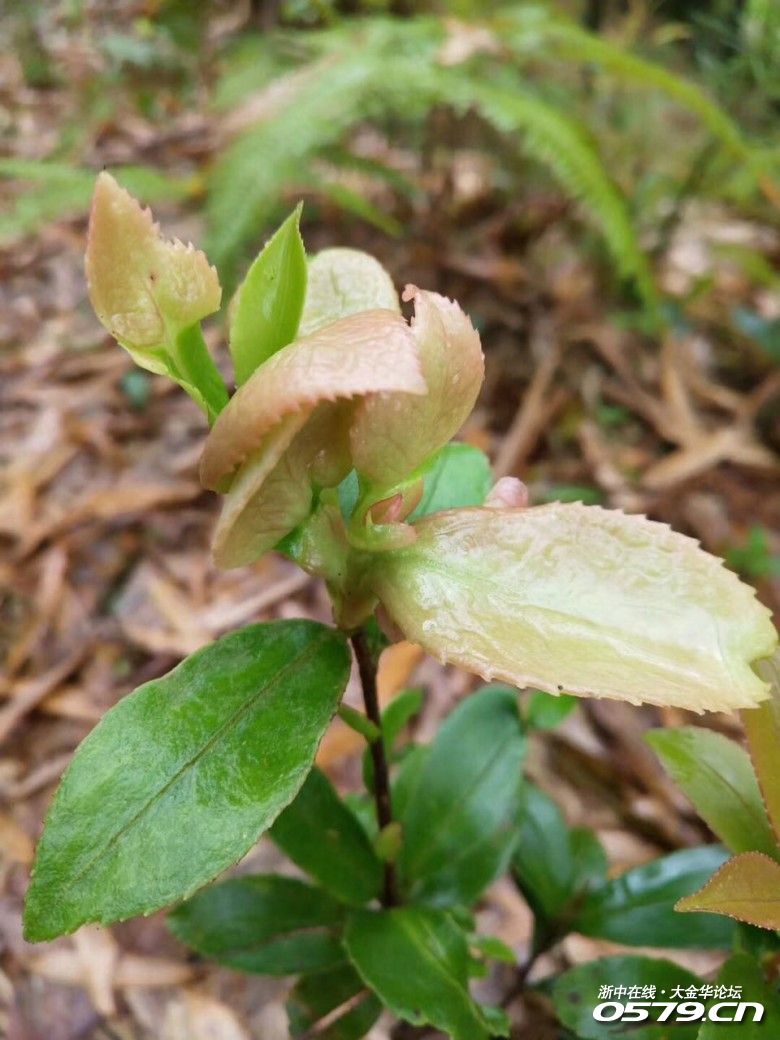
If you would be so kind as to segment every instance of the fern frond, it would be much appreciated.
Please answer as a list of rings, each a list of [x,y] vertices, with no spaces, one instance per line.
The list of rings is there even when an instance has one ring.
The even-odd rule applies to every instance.
[[[736,124],[724,110],[698,85],[655,62],[651,61],[584,29],[562,17],[548,14],[546,18],[538,17],[534,20],[509,16],[497,20],[495,26],[505,44],[517,54],[527,58],[530,45],[544,48],[547,56],[557,55],[573,62],[590,63],[608,71],[617,77],[643,88],[657,90],[697,116],[705,127],[736,157],[744,160],[753,158],[753,150]]]
[[[0,242],[6,243],[35,233],[48,222],[65,218],[86,215],[94,187],[96,171],[70,166],[66,163],[0,158],[0,178],[20,182],[23,186],[16,195],[9,212],[0,216]],[[126,166],[112,171],[123,185],[136,196],[146,203],[180,199],[192,193],[196,183],[192,178],[176,178],[144,167]]]
[[[576,123],[555,107],[528,92],[510,91],[486,83],[481,78],[453,76],[445,93],[451,103],[459,93],[461,106],[476,108],[485,120],[505,135],[523,134],[524,151],[548,169],[569,195],[576,200],[602,235],[620,273],[634,282],[641,297],[652,309],[657,304],[657,297],[652,274],[637,236],[625,197],[606,169],[594,145]]]

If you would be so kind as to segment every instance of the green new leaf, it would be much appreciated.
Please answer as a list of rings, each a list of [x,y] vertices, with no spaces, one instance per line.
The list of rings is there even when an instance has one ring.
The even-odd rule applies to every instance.
[[[294,801],[279,817],[270,831],[271,838],[293,861],[335,896],[350,905],[362,905],[376,896],[381,885],[381,866],[360,823],[340,798],[325,775],[315,768],[310,773]]]
[[[381,1013],[381,1005],[376,996],[367,989],[359,976],[350,965],[345,964],[333,969],[306,976],[299,980],[288,997],[287,1008],[291,1036],[294,1040],[316,1028],[316,1040],[361,1040],[369,1031]],[[322,1028],[326,1016],[329,1024]]]
[[[230,325],[230,348],[234,363],[236,384],[242,386],[262,363],[296,337],[306,295],[307,277],[306,257],[299,226],[302,206],[298,205],[266,244],[251,266],[234,299]]]
[[[248,972],[280,975],[321,970],[344,962],[344,952],[333,929],[341,923],[344,909],[325,892],[296,879],[271,875],[237,877],[204,890],[172,912],[168,919],[169,926],[178,939],[202,954],[232,968]]]
[[[673,948],[700,948],[727,949],[731,946],[734,930],[731,922],[713,915],[684,916],[674,910],[674,903],[699,888],[726,861],[727,853],[720,846],[702,846],[697,848],[683,849],[628,871],[618,877],[605,882],[589,895],[571,925],[573,931],[623,944]]]
[[[519,805],[520,772],[525,749],[515,692],[505,687],[486,688],[467,698],[445,721],[427,755],[401,815],[405,843],[398,863],[401,874],[414,898],[442,905],[472,902],[505,869],[516,837],[515,823]]]
[[[640,986],[655,985],[659,1001],[671,999],[669,995],[675,987],[702,986],[703,980],[668,960],[619,955],[597,959],[570,969],[558,977],[552,985],[552,997],[559,1020],[581,1040],[612,1040],[623,1037],[632,1040],[683,1040],[695,1040],[698,1024],[675,1023],[672,1029],[668,1024],[651,1021],[656,1012],[649,1009],[650,1018],[647,1024],[640,1024],[626,1016],[623,1021],[601,1022],[594,1019],[593,1010],[600,1003],[599,990],[603,985]]]
[[[415,1025],[430,1024],[444,1031],[455,1040],[488,1040],[490,1033],[481,1008],[471,999],[468,989],[469,952],[466,938],[447,913],[429,908],[410,906],[382,911],[357,911],[350,916],[345,933],[345,944],[351,960],[363,980],[395,1015]]]
[[[735,1040],[766,1040],[770,1037],[780,1036],[780,1001],[776,988],[767,984],[760,966],[755,959],[744,953],[738,953],[729,958],[720,970],[716,980],[717,985],[741,988],[741,1001],[757,1002],[764,1007],[764,1014],[759,1022],[754,1022],[754,1011],[750,1008],[735,1030]],[[697,1040],[724,1040],[724,1024],[709,1020],[701,1027]],[[724,1010],[724,1017],[734,1013],[733,1006]]]
[[[311,766],[316,748],[345,688],[350,668],[348,648],[341,633],[314,622],[297,620],[248,626],[193,654],[165,677],[145,684],[111,710],[80,746],[54,799],[39,846],[25,912],[25,933],[31,941],[49,939],[90,922],[108,923],[152,911],[187,897],[241,857],[298,792]]]
[[[410,522],[432,513],[448,509],[483,505],[490,488],[492,479],[489,459],[483,452],[469,444],[455,442],[445,445],[423,468],[419,474],[423,481],[423,493],[422,498],[410,517]]]
[[[654,730],[646,735],[647,741],[656,752],[667,770],[691,801],[699,814],[719,838],[734,852],[760,851],[772,856],[777,856],[777,847],[749,756],[739,745],[718,733],[698,727],[682,727],[674,729]]]

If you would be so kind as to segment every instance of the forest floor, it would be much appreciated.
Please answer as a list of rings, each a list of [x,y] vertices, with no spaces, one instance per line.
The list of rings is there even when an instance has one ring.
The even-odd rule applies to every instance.
[[[167,933],[162,914],[107,929],[90,928],[41,948],[21,939],[21,906],[41,822],[56,783],[78,742],[120,697],[234,626],[272,617],[329,617],[324,589],[273,554],[251,567],[223,574],[209,560],[209,540],[219,502],[199,487],[196,468],[205,430],[201,413],[174,385],[139,374],[90,313],[83,273],[84,220],[51,222],[33,236],[18,236],[0,249],[0,877],[0,1031],[13,1040],[236,1040],[285,1038],[284,981],[240,976],[194,958]],[[697,332],[652,339],[621,325],[586,257],[556,241],[556,195],[519,198],[514,211],[499,210],[480,184],[478,158],[464,153],[447,167],[425,172],[426,202],[401,238],[392,240],[323,204],[304,228],[311,245],[348,244],[373,250],[397,278],[454,295],[480,326],[487,358],[487,377],[479,406],[461,436],[489,453],[498,475],[516,474],[528,483],[533,502],[574,497],[648,515],[692,535],[737,566],[775,610],[780,601],[773,531],[780,529],[776,411],[780,370],[718,333],[718,313],[700,315]],[[709,836],[683,797],[668,782],[641,736],[651,726],[696,722],[738,735],[736,719],[588,700],[557,729],[533,737],[528,772],[558,800],[570,822],[596,828],[617,871]],[[712,265],[717,306],[726,309],[756,295],[755,287],[707,251],[715,240],[747,242],[771,256],[780,253],[777,231],[698,204],[682,215],[659,265],[668,286],[696,279],[703,258]],[[428,698],[413,735],[424,742],[475,680],[430,661],[408,643],[386,652],[381,681],[384,700],[411,683],[428,687]],[[209,140],[208,115],[174,114],[165,128],[136,115],[94,142],[96,155],[140,161]],[[10,96],[32,151],[53,131],[70,98],[25,87],[6,59],[0,89]],[[530,937],[530,915],[512,886],[502,882],[489,891],[479,912],[482,924],[523,954]],[[320,761],[344,790],[357,782],[360,746],[353,732],[335,723],[321,748]],[[535,969],[541,975],[552,962],[577,963],[614,949],[613,945],[572,935]],[[198,242],[202,228],[191,211],[168,203],[157,213],[167,231]],[[275,864],[279,855],[263,841],[239,869]],[[708,972],[717,956],[676,952],[675,959]],[[526,242],[513,239],[517,210],[531,212]],[[558,258],[540,278],[537,255],[553,243]],[[221,362],[227,360],[218,327],[211,336]],[[382,1021],[370,1036],[389,1035]]]

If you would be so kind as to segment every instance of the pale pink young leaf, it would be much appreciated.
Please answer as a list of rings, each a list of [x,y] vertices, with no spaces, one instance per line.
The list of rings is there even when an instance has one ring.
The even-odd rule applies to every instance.
[[[401,314],[398,294],[388,273],[374,257],[364,252],[348,248],[337,247],[321,251],[309,260],[307,289],[299,329],[299,336],[307,335],[346,316],[368,310],[385,309]]]
[[[216,270],[210,265],[204,253],[179,242],[165,241],[149,210],[144,208],[107,173],[103,172],[97,178],[90,218],[86,262],[86,269],[91,302],[100,321],[120,343],[135,354],[139,362],[154,371],[168,372],[154,355],[166,347],[167,340],[220,308],[221,291]]]
[[[678,901],[675,907],[678,911],[702,911],[722,914],[759,927],[775,930],[780,929],[780,864],[766,855],[758,852],[745,852],[727,861],[700,890]]]
[[[207,440],[201,462],[201,480],[206,487],[223,490],[240,466],[263,445],[264,439],[282,419],[301,410],[311,412],[319,403],[390,391],[401,395],[426,393],[426,386],[420,368],[415,341],[407,325],[399,315],[387,310],[372,310],[348,316],[286,346],[269,358],[236,393],[220,415]]]
[[[778,641],[768,612],[746,585],[694,541],[646,518],[581,505],[557,503],[528,509],[463,509],[434,514],[416,523],[417,541],[407,549],[378,556],[371,566],[371,584],[392,618],[408,637],[436,655],[490,679],[499,678],[518,686],[701,710],[725,710],[756,705],[767,696],[767,686],[751,668],[751,662],[771,654]]]
[[[357,470],[373,482],[387,486],[406,477],[455,435],[473,408],[484,377],[484,361],[478,334],[457,304],[439,295],[409,287],[403,298],[415,300],[415,315],[411,329],[417,342],[428,393],[424,398],[415,399],[383,394],[365,400],[358,406],[351,436],[353,456]]]
[[[316,408],[313,414],[305,409],[283,419],[265,439],[263,446],[240,467],[225,498],[213,541],[213,554],[216,565],[227,570],[250,563],[274,547],[281,539],[306,518],[311,509],[314,483],[324,486],[335,486],[351,468],[347,444],[348,417],[344,415],[344,405],[326,403]]]

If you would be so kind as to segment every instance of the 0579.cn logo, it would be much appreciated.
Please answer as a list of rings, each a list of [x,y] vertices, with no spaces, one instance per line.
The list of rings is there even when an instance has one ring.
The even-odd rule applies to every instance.
[[[757,1002],[741,1001],[742,987],[706,984],[701,986],[673,987],[669,993],[654,986],[601,986],[598,995],[601,1002],[593,1009],[593,1017],[596,1021],[608,1023],[613,1022],[636,1023],[647,1021],[689,1023],[706,1019],[715,1023],[761,1022],[764,1014],[764,1006]],[[716,1001],[708,1007],[708,1001]]]

